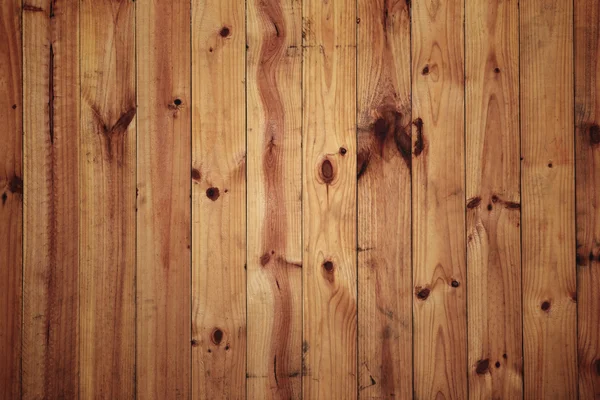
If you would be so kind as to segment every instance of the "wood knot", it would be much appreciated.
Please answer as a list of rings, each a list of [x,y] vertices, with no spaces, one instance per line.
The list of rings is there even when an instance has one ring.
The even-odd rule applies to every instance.
[[[199,170],[195,168],[194,167],[191,171],[191,176],[193,180],[195,183],[199,183],[201,180],[201,174]]]
[[[211,336],[211,341],[216,345],[220,345],[222,341],[224,334],[222,330],[218,328],[215,328],[212,333]]]
[[[324,272],[324,276],[331,284],[335,281],[334,269],[335,269],[333,262],[329,260],[326,260],[322,265]]]
[[[459,287],[460,283],[458,281],[454,280],[451,281],[451,285],[454,289],[455,288]]]
[[[546,312],[550,310],[551,306],[550,302],[546,301],[544,301],[541,305],[541,309]]]
[[[468,200],[467,204],[467,208],[470,209],[471,209],[475,208],[479,206],[482,200],[481,197],[477,196]]]
[[[328,185],[332,183],[335,177],[335,171],[332,162],[328,159],[327,158],[322,161],[320,171],[320,177],[322,181],[323,182]]]
[[[425,288],[417,287],[416,290],[416,295],[419,300],[425,300],[429,297],[430,293],[430,289],[429,288]]]
[[[220,31],[219,33],[221,37],[225,38],[229,36],[230,34],[230,28],[226,26],[224,26]]]
[[[206,196],[213,201],[215,201],[219,198],[220,194],[219,189],[215,187],[211,187],[206,190]]]
[[[591,124],[589,127],[589,133],[590,143],[593,145],[599,145],[600,143],[600,126],[597,124]]]
[[[10,180],[8,186],[9,191],[14,194],[15,193],[22,194],[23,192],[23,179],[17,176],[13,176]]]
[[[339,151],[342,156],[343,156],[347,153],[347,149],[344,147],[340,147]]]
[[[479,360],[476,365],[476,370],[475,370],[478,375],[482,375],[488,372],[489,368],[489,359],[481,359],[483,360]]]

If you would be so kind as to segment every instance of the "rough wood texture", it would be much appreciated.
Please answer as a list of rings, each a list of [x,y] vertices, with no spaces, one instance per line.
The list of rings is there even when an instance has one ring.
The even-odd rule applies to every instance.
[[[246,389],[246,193],[245,94],[245,0],[192,0],[192,85],[193,89],[192,140],[192,173],[194,181],[192,192],[192,269],[193,273],[192,336],[192,398],[245,398]]]
[[[356,226],[356,15],[355,2],[350,0],[331,1],[305,0],[303,4],[303,55],[303,247],[304,254],[303,273],[303,395],[307,398],[356,398],[357,315]]]
[[[572,3],[558,0],[534,0],[520,4],[520,79],[522,179],[522,260],[524,363],[524,386],[525,399],[552,398],[569,399],[577,397],[576,334],[576,297],[574,199],[573,114],[573,69],[572,48],[573,14]]]
[[[191,230],[190,207],[191,185],[191,103],[190,4],[189,0],[164,1],[136,0],[137,103],[138,129],[137,168],[137,294],[136,379],[137,397],[144,399],[161,399],[190,398],[191,332],[191,273],[190,266]]]
[[[32,0],[23,10],[24,114],[24,190],[26,194],[24,206],[24,263],[23,398],[77,398],[79,388],[78,319],[79,315],[78,278],[79,264],[78,241],[78,185],[79,103],[79,63],[78,0],[59,3]]]
[[[358,335],[358,381],[360,398],[411,398],[412,392],[412,288],[411,245],[411,137],[410,8],[407,2],[389,2],[385,0],[359,0],[358,5],[358,127],[357,177],[358,181]]]
[[[576,135],[575,149],[576,169],[576,210],[577,268],[578,290],[577,296],[578,310],[578,347],[579,399],[600,399],[600,269],[600,211],[598,204],[600,197],[598,190],[600,186],[600,2],[589,0],[576,0],[575,5],[575,42],[574,46],[575,78],[575,113]]]
[[[414,390],[416,398],[430,398],[440,396],[459,399],[467,397],[467,370],[465,236],[464,127],[463,2],[452,0],[441,2],[416,2],[412,4],[413,146],[413,194],[412,199],[413,223],[414,345]]]
[[[264,0],[249,0],[247,10],[248,53],[247,66],[248,95],[247,100],[248,122],[247,134],[248,152],[248,352],[247,379],[248,399],[301,399],[302,319],[301,175],[302,170],[301,151],[301,64],[302,60],[301,1]]]
[[[466,104],[467,214],[468,308],[469,325],[468,348],[469,397],[477,399],[499,398],[520,399],[523,393],[522,370],[522,338],[521,287],[519,99],[518,6],[516,2],[477,0],[466,4]]]
[[[0,120],[2,124],[0,131],[0,229],[2,233],[0,248],[0,398],[7,399],[21,397],[21,352],[22,298],[22,213],[23,206],[22,161],[22,71],[21,20],[21,0],[5,0],[0,3],[0,84]]]
[[[135,264],[136,149],[135,32],[135,3],[130,1],[106,1],[84,0],[80,2],[81,100],[80,185],[80,357],[80,397],[109,399],[135,397]]]

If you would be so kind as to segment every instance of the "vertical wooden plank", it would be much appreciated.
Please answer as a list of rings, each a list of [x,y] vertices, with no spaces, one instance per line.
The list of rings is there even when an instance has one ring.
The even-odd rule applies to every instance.
[[[0,259],[0,355],[0,398],[20,398],[21,345],[22,273],[22,212],[23,208],[22,161],[22,96],[21,0],[7,0],[0,3],[0,35],[3,39],[0,42],[0,116],[3,125],[0,131],[0,228],[3,232]]]
[[[569,399],[577,397],[576,334],[577,325],[575,296],[576,292],[574,208],[573,105],[573,59],[572,55],[573,5],[571,1],[551,0],[532,0],[520,4],[520,82],[522,170],[522,234],[524,370],[524,392],[527,399],[552,398]]]
[[[302,302],[301,185],[302,168],[301,159],[301,83],[302,41],[301,30],[302,4],[300,0],[249,0],[247,6],[247,22],[248,54],[247,58],[248,110],[247,142],[248,146],[248,365],[247,375],[248,399],[301,399]]]
[[[577,265],[578,292],[576,296],[578,307],[578,345],[579,399],[600,399],[600,322],[600,236],[600,211],[596,208],[600,198],[598,191],[600,184],[600,2],[589,0],[576,0],[575,5],[575,45],[575,117],[576,129],[575,156],[576,164],[576,213]]]
[[[246,345],[246,205],[245,86],[245,0],[192,0],[192,160],[194,183],[192,190],[192,297],[192,392],[193,398],[245,398]]]
[[[24,86],[24,189],[26,194],[24,206],[24,263],[23,394],[25,398],[76,398],[79,390],[79,308],[78,282],[79,276],[79,254],[78,250],[79,228],[78,171],[79,109],[79,1],[56,2],[29,0],[23,4]]]
[[[500,398],[518,399],[522,397],[522,340],[521,285],[519,101],[519,67],[518,6],[516,2],[478,0],[466,3],[466,135],[467,243],[469,351],[468,357],[469,397],[477,399]]]
[[[80,205],[81,209],[80,232],[80,246],[81,398],[131,398],[135,396],[135,257],[136,149],[135,32],[135,3],[127,0],[113,1],[82,0],[80,5],[81,77]]]
[[[413,225],[414,343],[414,390],[416,398],[429,398],[440,397],[462,399],[467,398],[467,369],[465,236],[464,97],[464,31],[464,2],[456,0],[422,1],[412,3],[413,145]]]
[[[330,398],[351,399],[357,396],[357,329],[356,212],[356,2],[351,0],[330,1],[304,0],[303,5],[303,162],[303,261],[303,308],[304,312],[303,331],[303,395],[307,398]]]
[[[149,399],[190,398],[191,332],[190,210],[191,182],[191,99],[190,0],[162,1],[136,0],[136,36],[138,127],[140,133],[137,144],[137,290],[136,385],[138,398]]]
[[[412,393],[412,293],[411,242],[411,130],[410,23],[410,7],[408,1],[389,2],[385,0],[358,0],[358,7],[358,146],[357,165],[358,187],[358,313],[359,332],[358,345],[359,393],[362,398],[410,398]]]

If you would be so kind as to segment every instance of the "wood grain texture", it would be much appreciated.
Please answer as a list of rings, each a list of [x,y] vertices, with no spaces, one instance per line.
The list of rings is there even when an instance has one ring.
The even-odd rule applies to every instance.
[[[574,2],[575,41],[574,45],[575,91],[575,116],[576,132],[575,150],[576,170],[576,213],[577,265],[578,292],[576,297],[578,305],[578,353],[579,399],[600,399],[600,269],[600,211],[598,204],[600,197],[598,190],[600,186],[600,2],[585,0],[578,0]]]
[[[80,307],[81,397],[102,399],[117,398],[133,398],[135,394],[135,287],[136,125],[135,54],[135,3],[127,0],[109,1],[82,0],[80,6],[81,94],[80,187]]]
[[[464,41],[463,32],[464,10],[462,0],[412,2],[412,49],[413,183],[412,209],[413,225],[414,343],[414,394],[416,398],[443,398],[462,399],[467,398],[467,369],[465,236],[464,95]]]
[[[384,0],[359,0],[358,5],[358,140],[357,168],[358,188],[358,339],[359,397],[364,398],[410,398],[412,394],[412,278],[411,253],[411,166],[412,156],[411,141],[410,6],[405,1],[391,2]]]
[[[303,397],[308,398],[329,398],[352,399],[357,397],[357,333],[356,208],[356,13],[355,2],[350,0],[331,1],[305,0],[303,4],[303,187],[303,313]]]
[[[520,4],[520,79],[522,178],[522,259],[524,363],[524,394],[527,399],[552,398],[569,399],[577,397],[576,334],[576,296],[574,200],[573,109],[573,68],[572,49],[573,15],[572,2],[536,0]]]
[[[468,297],[468,349],[469,397],[476,399],[502,398],[509,399],[520,399],[523,393],[522,370],[521,246],[520,237],[520,174],[518,10],[517,2],[477,0],[466,4],[466,153]]]
[[[190,374],[191,352],[191,229],[190,208],[191,186],[191,101],[190,4],[189,0],[164,1],[136,0],[137,111],[139,135],[137,145],[137,288],[136,379],[137,397],[144,399],[169,399],[189,398],[191,394]]]
[[[22,291],[22,225],[23,205],[22,164],[22,53],[21,30],[21,0],[7,0],[0,3],[0,80],[0,120],[2,124],[0,131],[0,227],[2,234],[0,249],[0,398],[7,399],[21,397],[21,361]]]
[[[192,0],[192,86],[193,90],[192,139],[192,172],[195,178],[192,190],[192,297],[192,398],[245,398],[246,345],[246,210],[245,81],[245,0]]]
[[[247,71],[248,93],[247,101],[248,119],[247,135],[248,151],[248,351],[247,377],[248,399],[301,399],[302,325],[302,296],[301,189],[302,183],[301,138],[301,66],[302,60],[301,1],[264,0],[250,0],[247,4]]]
[[[78,162],[79,126],[79,59],[78,0],[60,3],[43,1],[30,1],[23,7],[24,115],[24,190],[26,195],[24,205],[24,254],[23,394],[23,398],[75,398],[79,391],[79,353],[77,344],[79,337],[79,298],[78,294],[79,264],[78,240],[79,236]]]

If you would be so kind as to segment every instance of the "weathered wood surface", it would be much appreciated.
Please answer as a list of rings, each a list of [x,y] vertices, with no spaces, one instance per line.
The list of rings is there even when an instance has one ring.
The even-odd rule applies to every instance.
[[[575,4],[574,31],[575,107],[575,164],[576,224],[576,255],[578,289],[576,297],[578,309],[578,347],[579,399],[600,399],[600,269],[600,209],[598,205],[600,194],[597,190],[600,186],[600,2],[588,0],[576,0]]]
[[[301,399],[302,374],[302,224],[302,170],[301,133],[302,119],[301,86],[302,40],[301,1],[251,0],[247,2],[247,75],[248,93],[247,102],[248,206],[248,294],[247,394],[249,399]]]
[[[358,151],[357,155],[358,205],[358,374],[359,393],[361,398],[409,398],[412,394],[412,298],[411,249],[411,173],[412,151],[411,142],[410,7],[406,2],[360,0],[358,4],[357,101],[357,117]]]
[[[137,165],[137,278],[136,385],[138,398],[151,399],[189,398],[191,392],[190,381],[191,347],[191,235],[190,202],[192,177],[190,172],[191,108],[190,2],[186,0],[166,1],[136,0],[137,115],[138,124]]]
[[[577,399],[577,326],[575,254],[574,138],[573,101],[573,2],[535,0],[520,4],[520,103],[522,175],[522,268],[524,387],[524,395],[526,399],[548,398]]]
[[[477,399],[497,398],[518,399],[522,397],[523,386],[522,347],[520,209],[520,165],[518,7],[517,2],[476,0],[466,4],[466,68],[466,160],[468,307],[468,355],[469,397]]]
[[[80,37],[81,123],[79,149],[79,250],[80,254],[79,287],[80,327],[79,332],[80,362],[80,397],[85,398],[131,398],[135,396],[135,372],[136,309],[135,305],[136,235],[136,126],[135,3],[127,1],[110,1],[82,0],[80,4]]]

